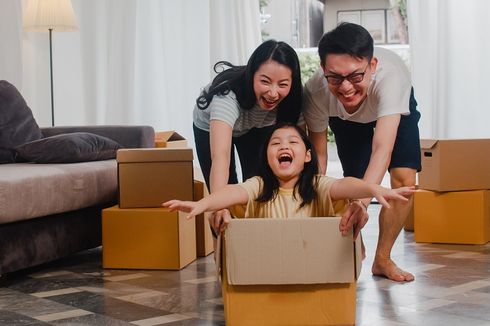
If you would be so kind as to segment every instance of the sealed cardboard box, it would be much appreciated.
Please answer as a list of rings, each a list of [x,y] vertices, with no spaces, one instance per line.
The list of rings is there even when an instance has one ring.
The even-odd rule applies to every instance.
[[[469,139],[465,140],[421,140],[421,148],[422,170],[418,176],[419,187],[423,189],[438,191],[454,191],[490,189],[490,145],[490,139]]]
[[[188,146],[187,141],[183,136],[174,131],[160,131],[155,133],[155,147],[160,148],[185,148]]]
[[[340,217],[326,218],[284,219],[233,219],[225,233],[220,253],[216,253],[221,264],[222,286],[226,323],[228,325],[355,325],[356,307],[356,281],[360,273],[361,261],[360,239],[354,242],[352,236],[342,237],[338,229]]]
[[[184,213],[172,212],[165,208],[123,209],[116,206],[102,210],[102,219],[103,268],[136,269],[163,269],[178,270],[184,267],[196,259],[195,222],[186,218]]]
[[[404,226],[404,230],[407,231],[413,232],[414,230],[414,215],[413,200],[412,203],[409,214],[406,221]]]
[[[416,242],[444,243],[459,244],[484,244],[490,241],[490,190],[467,191],[451,192],[437,192],[422,190],[418,190],[414,195],[414,236]]]
[[[119,203],[121,208],[161,207],[161,203],[171,199],[189,200],[193,200],[193,156],[192,149],[188,148],[184,149],[170,148],[146,148],[142,149],[122,149],[117,152],[118,171]]]
[[[208,255],[214,251],[213,239],[208,219],[205,214],[201,214],[195,217],[196,229],[196,248],[198,257],[203,257]],[[205,183],[201,181],[194,180],[194,201],[197,201],[208,195],[208,191]]]

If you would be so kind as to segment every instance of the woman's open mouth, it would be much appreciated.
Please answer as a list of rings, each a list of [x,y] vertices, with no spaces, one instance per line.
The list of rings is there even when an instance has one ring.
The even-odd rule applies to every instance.
[[[265,97],[261,97],[262,101],[262,102],[266,108],[271,109],[269,108],[273,108],[278,104],[279,100],[280,99],[272,100],[268,99]]]

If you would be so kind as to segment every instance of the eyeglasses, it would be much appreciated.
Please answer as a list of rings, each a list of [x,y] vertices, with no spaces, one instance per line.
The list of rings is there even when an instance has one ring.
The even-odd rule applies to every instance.
[[[328,83],[335,86],[341,85],[344,81],[344,80],[348,80],[350,83],[355,84],[362,82],[364,78],[364,76],[369,66],[369,62],[363,72],[357,73],[357,72],[349,74],[350,75],[344,76],[336,74],[326,75],[325,74],[325,79],[326,77]]]

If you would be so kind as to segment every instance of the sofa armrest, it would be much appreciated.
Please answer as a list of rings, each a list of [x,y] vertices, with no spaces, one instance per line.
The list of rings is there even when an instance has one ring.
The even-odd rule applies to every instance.
[[[96,134],[100,136],[106,137],[115,141],[125,148],[147,148],[154,147],[155,141],[155,133],[153,127],[149,126],[136,126],[114,125],[103,125],[99,126],[65,126],[40,128],[44,137],[54,136],[59,134],[79,132],[86,132]]]

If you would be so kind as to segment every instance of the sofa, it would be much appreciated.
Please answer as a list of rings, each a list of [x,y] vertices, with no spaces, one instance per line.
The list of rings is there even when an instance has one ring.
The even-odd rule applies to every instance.
[[[121,148],[154,147],[155,135],[153,128],[149,126],[81,126],[39,128],[29,107],[15,86],[1,79],[0,84],[0,276],[55,260],[73,253],[101,245],[101,209],[116,204],[118,191],[116,153]]]
[[[101,246],[101,209],[117,204],[117,163],[115,159],[106,160],[71,163],[61,163],[41,164],[28,162],[20,163],[0,164],[0,275],[16,271],[51,261],[87,249]],[[40,128],[44,137],[79,132],[86,132],[106,137],[115,141],[125,148],[154,147],[154,130],[150,126],[86,126],[84,127],[62,127]]]

